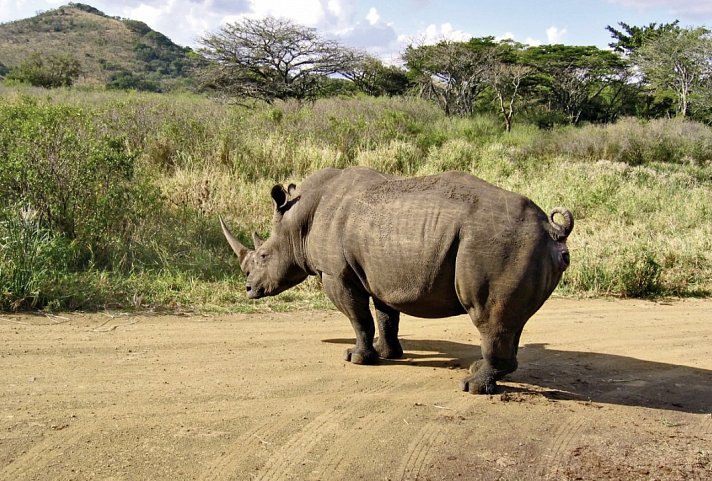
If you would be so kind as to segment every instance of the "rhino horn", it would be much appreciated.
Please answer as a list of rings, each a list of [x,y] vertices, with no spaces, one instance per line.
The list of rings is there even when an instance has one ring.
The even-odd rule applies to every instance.
[[[253,232],[252,236],[255,248],[256,249],[258,249],[265,241],[265,239],[260,236],[257,232]]]
[[[249,252],[249,249],[239,242],[239,240],[233,235],[224,222],[220,217],[220,222],[222,229],[224,235],[232,249],[235,252],[239,259],[241,264]]]

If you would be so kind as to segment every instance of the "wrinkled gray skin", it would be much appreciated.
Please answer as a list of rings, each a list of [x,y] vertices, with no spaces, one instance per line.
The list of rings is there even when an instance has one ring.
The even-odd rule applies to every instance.
[[[482,360],[475,362],[460,386],[471,393],[496,393],[496,381],[517,368],[517,348],[524,325],[554,290],[570,260],[565,242],[574,225],[570,211],[558,207],[548,216],[528,198],[496,187],[467,173],[453,172],[418,178],[398,178],[360,167],[321,170],[307,178],[299,188],[275,186],[271,193],[275,206],[271,236],[265,241],[255,236],[256,249],[252,251],[240,244],[221,220],[224,233],[247,275],[247,296],[254,299],[277,294],[304,281],[310,275],[320,276],[327,297],[350,319],[356,335],[356,345],[346,351],[345,359],[356,364],[373,364],[380,358],[400,358],[403,353],[398,337],[400,313],[432,319],[468,313],[481,335]],[[379,336],[374,345],[375,327],[368,300],[374,302]],[[561,225],[553,220],[555,212],[563,218]]]

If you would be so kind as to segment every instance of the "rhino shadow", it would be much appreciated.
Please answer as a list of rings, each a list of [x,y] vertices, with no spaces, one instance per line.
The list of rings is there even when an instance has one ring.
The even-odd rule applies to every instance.
[[[527,344],[519,347],[519,369],[499,382],[500,391],[538,394],[554,400],[573,400],[679,411],[690,413],[712,413],[712,370],[638,359],[632,357],[610,354],[549,349],[546,344]],[[466,369],[473,361],[480,358],[480,346],[441,340],[422,340],[405,338],[400,340],[404,350],[403,360],[381,360],[382,365],[405,364],[422,367],[451,369],[456,368]],[[344,344],[353,344],[355,339],[326,339],[322,342]],[[515,386],[511,382],[522,384]]]

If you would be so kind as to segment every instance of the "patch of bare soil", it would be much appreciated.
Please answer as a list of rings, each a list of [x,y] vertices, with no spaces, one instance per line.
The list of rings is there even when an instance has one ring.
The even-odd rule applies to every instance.
[[[200,316],[66,315],[62,317],[0,315],[0,480],[394,480],[651,480],[712,479],[712,300],[689,300],[669,302],[552,299],[528,324],[522,337],[518,370],[501,383],[503,393],[492,396],[472,396],[457,389],[466,367],[479,355],[479,337],[466,316],[432,321],[405,317],[400,324],[406,358],[376,366],[356,366],[342,361],[342,352],[354,340],[349,322],[337,312]]]

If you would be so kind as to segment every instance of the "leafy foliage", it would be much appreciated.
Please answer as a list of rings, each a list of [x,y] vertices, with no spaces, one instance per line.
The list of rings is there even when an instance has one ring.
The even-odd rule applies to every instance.
[[[494,59],[495,49],[493,38],[487,37],[481,39],[472,39],[469,43],[444,41],[437,44],[415,47],[409,46],[403,55],[405,62],[421,96],[436,101],[447,115],[469,115],[473,113],[474,103],[486,87],[486,77]]]
[[[317,97],[323,84],[320,79],[343,70],[345,62],[344,49],[335,42],[321,39],[314,29],[299,26],[287,20],[268,17],[260,20],[246,19],[225,25],[216,33],[210,34],[201,39],[202,47],[201,52],[208,61],[203,64],[200,77],[204,86],[213,88],[232,96],[272,101],[276,99],[313,99]]]
[[[627,56],[631,55],[647,42],[663,34],[679,30],[679,21],[663,24],[651,23],[644,27],[632,26],[624,22],[619,22],[620,30],[608,25],[606,29],[616,41],[608,44],[615,52],[624,54]]]
[[[34,86],[47,88],[66,87],[71,86],[79,76],[80,72],[80,63],[76,58],[68,54],[57,54],[43,55],[39,52],[35,52],[27,58],[20,64],[9,71],[5,78],[22,83],[27,83]]]
[[[369,55],[356,52],[351,52],[345,67],[341,73],[347,78],[352,81],[361,92],[374,96],[385,96],[404,95],[410,87],[410,81],[405,71],[400,68],[393,66],[386,66],[378,59]]]
[[[20,209],[31,214],[37,232],[49,232],[77,244],[79,257],[75,259],[77,266],[90,264],[111,268],[121,268],[124,263],[130,261],[132,236],[137,222],[156,199],[152,189],[135,176],[135,156],[128,152],[122,139],[94,124],[88,113],[75,107],[46,105],[30,100],[26,100],[20,103],[0,106],[0,122],[4,127],[0,132],[0,189],[3,193],[0,203],[0,209],[9,213]]]
[[[670,31],[665,31],[646,41],[635,53],[633,57],[653,89],[674,91],[677,102],[677,113],[684,117],[689,115],[696,102],[698,108],[709,108],[712,104],[707,103],[712,99],[712,36],[707,28],[677,28]]]

